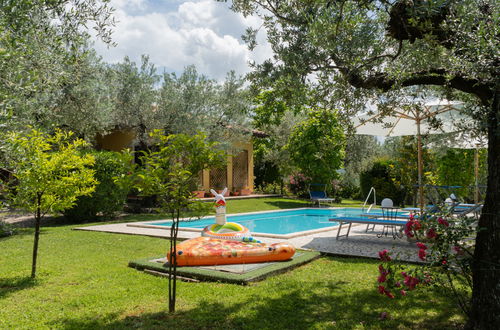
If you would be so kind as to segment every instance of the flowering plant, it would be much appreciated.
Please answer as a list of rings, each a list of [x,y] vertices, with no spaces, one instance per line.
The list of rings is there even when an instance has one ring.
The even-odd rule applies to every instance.
[[[468,313],[468,303],[472,285],[471,265],[474,246],[474,240],[476,229],[474,225],[476,218],[464,216],[452,216],[452,210],[429,214],[424,214],[420,217],[411,216],[404,229],[405,234],[410,242],[416,241],[418,260],[422,263],[417,267],[406,264],[401,260],[401,256],[387,250],[380,251],[379,256],[381,263],[379,267],[379,275],[377,279],[378,291],[390,298],[394,298],[398,296],[406,296],[408,292],[425,285],[436,285],[454,296],[463,312]]]
[[[290,190],[291,192],[296,195],[300,197],[307,197],[308,195],[308,190],[307,186],[311,179],[303,174],[301,173],[295,173],[295,174],[289,176]]]

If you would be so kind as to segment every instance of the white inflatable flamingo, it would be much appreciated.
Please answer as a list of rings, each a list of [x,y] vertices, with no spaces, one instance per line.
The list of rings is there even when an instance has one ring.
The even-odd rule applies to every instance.
[[[213,188],[209,191],[215,196],[216,210],[216,223],[220,225],[225,225],[226,223],[226,204],[224,195],[226,194],[228,189],[225,187],[221,194],[217,193]]]

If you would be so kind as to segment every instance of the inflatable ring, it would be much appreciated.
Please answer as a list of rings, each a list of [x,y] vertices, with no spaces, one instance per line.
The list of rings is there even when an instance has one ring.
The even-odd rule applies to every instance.
[[[248,228],[237,223],[232,222],[228,222],[223,225],[215,224],[209,225],[202,230],[202,236],[207,237],[232,240],[243,241],[251,240],[251,236]]]

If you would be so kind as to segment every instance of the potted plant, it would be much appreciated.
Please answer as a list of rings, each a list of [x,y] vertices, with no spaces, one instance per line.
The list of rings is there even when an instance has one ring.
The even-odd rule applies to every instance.
[[[241,196],[250,195],[252,193],[251,189],[247,186],[246,186],[240,190],[240,194]]]
[[[216,189],[215,189],[218,194],[222,194],[222,193],[224,189],[225,188],[218,188]],[[226,190],[225,195],[224,193],[224,197],[230,196],[229,195],[229,190]]]
[[[205,191],[203,186],[199,184],[195,186],[194,185],[192,192],[193,193],[195,198],[204,198],[205,196]]]

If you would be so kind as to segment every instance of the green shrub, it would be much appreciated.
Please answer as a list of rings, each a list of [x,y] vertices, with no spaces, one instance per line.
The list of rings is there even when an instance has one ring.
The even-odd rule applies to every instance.
[[[4,220],[0,220],[0,238],[10,236],[14,234],[14,229],[12,225],[3,221]]]
[[[360,187],[363,200],[367,197],[371,187],[374,187],[376,191],[377,203],[379,204],[385,198],[393,199],[394,205],[400,205],[403,203],[404,195],[404,191],[394,183],[394,181],[391,175],[391,166],[393,166],[393,162],[386,160],[379,160],[374,163],[371,169],[365,171],[360,174]]]
[[[263,194],[282,194],[286,195],[287,193],[284,186],[282,187],[281,183],[275,182],[277,183],[270,183],[261,185],[256,187],[256,192]]]
[[[95,163],[94,167],[95,173],[95,177],[99,183],[96,187],[95,191],[89,196],[79,197],[74,207],[64,212],[66,217],[76,222],[93,219],[98,215],[101,215],[103,219],[107,219],[115,217],[118,212],[122,211],[130,188],[127,178],[131,176],[133,170],[132,157],[129,153],[122,153],[107,151],[92,151],[91,153],[95,158]]]
[[[340,186],[340,191],[339,193],[341,198],[348,199],[361,199],[360,194],[360,187],[355,185],[354,183],[347,181],[341,181]]]

